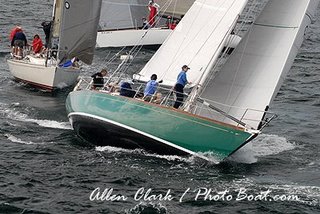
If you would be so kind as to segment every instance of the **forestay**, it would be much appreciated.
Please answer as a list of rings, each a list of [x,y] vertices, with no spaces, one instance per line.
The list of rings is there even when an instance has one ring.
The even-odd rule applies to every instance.
[[[101,0],[64,0],[64,5],[62,9],[62,14],[59,44],[59,60],[70,59],[74,57],[78,57],[82,61],[88,64],[91,64],[93,59],[93,54],[96,43],[97,30],[99,21],[101,4]]]
[[[227,39],[233,28],[239,15],[246,4],[247,0],[196,0],[177,27],[142,70],[139,74],[133,76],[135,79],[147,82],[152,74],[157,74],[159,79],[163,79],[163,84],[169,86],[173,86],[180,71],[182,66],[186,63],[192,69],[188,71],[188,80],[195,85],[200,83],[201,78],[203,81],[221,52]]]
[[[317,0],[270,0],[247,34],[236,49],[234,53],[229,59],[217,76],[208,82],[208,86],[203,92],[202,97],[225,105],[221,105],[214,103],[210,103],[218,108],[239,119],[245,114],[245,109],[254,109],[260,111],[248,111],[245,116],[246,120],[243,121],[254,128],[259,128],[259,121],[263,118],[265,110],[276,95],[285,77],[293,62],[298,50],[302,43],[306,26],[311,22],[310,18],[314,13],[319,1]],[[231,120],[221,117],[214,118],[230,124],[235,124]],[[202,111],[199,115],[208,116],[206,112]],[[240,108],[232,108],[227,106],[235,106]]]
[[[148,18],[149,13],[148,6],[148,0],[103,0],[102,3],[100,19],[99,26],[100,24],[100,30],[113,30],[131,28],[137,28],[142,26],[142,17]],[[179,18],[182,14],[183,16],[191,6],[194,0],[158,0],[154,1],[160,6],[160,14],[164,13],[168,15],[177,15]]]

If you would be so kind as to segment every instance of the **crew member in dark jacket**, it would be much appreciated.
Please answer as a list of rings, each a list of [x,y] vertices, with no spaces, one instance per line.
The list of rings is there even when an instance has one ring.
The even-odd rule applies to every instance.
[[[22,56],[23,54],[22,50],[27,44],[27,40],[25,35],[22,30],[20,30],[16,32],[11,42],[11,46],[15,47],[13,52],[16,57],[24,57]]]
[[[93,89],[96,89],[98,87],[103,87],[104,85],[104,76],[108,75],[107,74],[107,70],[106,69],[102,69],[101,71],[91,76],[93,79]]]
[[[45,47],[48,48],[50,35],[51,27],[51,22],[47,21],[48,22],[42,22],[41,24],[43,28],[43,30],[45,34]]]

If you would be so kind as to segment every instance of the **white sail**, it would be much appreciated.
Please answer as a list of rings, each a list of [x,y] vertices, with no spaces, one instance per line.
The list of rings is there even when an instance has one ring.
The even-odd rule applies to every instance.
[[[148,5],[149,0],[103,0],[102,3],[100,19],[99,26],[100,24],[100,30],[112,30],[116,29],[137,28],[142,26],[142,19],[143,17],[147,18],[149,14]],[[159,6],[159,13],[162,14],[173,15],[178,18],[182,15],[184,15],[191,6],[195,0],[174,0],[170,1],[164,0],[157,0],[155,1]]]
[[[97,31],[100,14],[101,4],[101,0],[63,0],[64,4],[62,10],[62,17],[60,29],[59,48],[59,60],[70,59],[74,57],[77,57],[84,62],[88,64],[92,64],[93,54],[96,42]]]
[[[219,56],[226,40],[233,28],[239,15],[246,4],[247,0],[213,0],[209,1],[203,0],[197,0],[191,7],[173,32],[146,65],[139,74],[133,76],[135,80],[148,81],[152,74],[157,74],[159,79],[163,79],[163,85],[173,86],[180,71],[182,66],[185,64],[192,68],[188,71],[188,81],[191,81],[194,85],[199,83],[207,75],[210,70],[213,63]]]
[[[300,46],[301,46],[306,26],[311,22],[310,17],[312,17],[318,4],[319,0],[270,0],[245,37],[219,73],[209,81],[207,88],[203,91],[202,98],[213,100],[224,105],[220,105],[215,103],[210,103],[240,120],[245,113],[245,109],[254,109],[260,111],[248,111],[244,118],[244,122],[254,128],[259,128],[259,122],[264,116],[263,112],[269,105],[278,92],[279,88],[292,64]],[[234,124],[234,122],[221,116],[214,118],[227,123]],[[205,111],[201,111],[200,115],[207,116]],[[229,106],[235,106],[240,108],[232,108]]]

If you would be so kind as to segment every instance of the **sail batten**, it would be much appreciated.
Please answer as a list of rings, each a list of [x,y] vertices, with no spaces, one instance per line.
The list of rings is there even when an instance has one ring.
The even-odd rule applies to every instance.
[[[92,1],[84,0],[64,0],[62,10],[63,12],[60,29],[59,46],[59,60],[72,59],[70,58],[76,57],[87,64],[91,64],[93,59],[93,54],[96,43],[97,29],[100,16],[101,0],[90,0]]]
[[[135,79],[142,81],[148,81],[152,74],[157,74],[159,79],[163,79],[163,85],[174,86],[178,74],[181,70],[181,66],[185,64],[192,68],[188,72],[188,80],[195,85],[199,83],[208,73],[210,67],[218,57],[226,41],[229,34],[234,26],[237,19],[247,2],[247,0],[228,0],[224,1],[216,0],[209,1],[201,0],[197,0],[191,7],[173,32],[142,70],[139,74],[134,76]]]
[[[310,19],[307,13],[313,14],[312,10],[318,5],[319,0],[270,0],[267,4],[251,29],[242,40],[236,50],[216,76],[208,82],[208,85],[202,94],[203,98],[216,101],[215,106],[236,118],[244,118],[246,123],[254,128],[258,128],[260,123],[263,118],[265,110],[277,94],[281,85],[295,58],[302,43],[306,26],[310,23]],[[234,124],[234,122],[222,116],[216,116],[216,119],[227,123]],[[205,116],[206,112],[204,111],[199,114]],[[248,111],[245,109],[255,109]]]

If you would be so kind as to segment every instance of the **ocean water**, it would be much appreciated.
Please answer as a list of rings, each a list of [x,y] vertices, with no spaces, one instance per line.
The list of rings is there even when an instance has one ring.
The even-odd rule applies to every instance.
[[[164,156],[153,155],[140,150],[127,150],[109,147],[94,147],[84,143],[76,137],[68,122],[64,105],[67,94],[72,89],[66,89],[52,95],[31,88],[13,81],[6,63],[10,50],[8,46],[8,33],[15,24],[21,24],[30,39],[35,32],[43,36],[40,22],[51,19],[52,1],[46,0],[1,0],[0,9],[0,193],[0,213],[200,213],[320,213],[320,127],[320,12],[317,13],[316,20],[307,31],[304,42],[292,67],[271,108],[279,117],[255,140],[240,150],[227,161],[220,163],[203,161],[192,157]],[[106,60],[116,53],[119,49],[103,49],[97,51],[93,66],[84,66],[82,73],[87,75],[97,71],[104,65]],[[138,71],[147,61],[155,51],[143,48],[127,74]],[[115,68],[120,60],[109,65],[110,70]],[[105,191],[104,197],[97,197],[99,189],[101,194]]]

